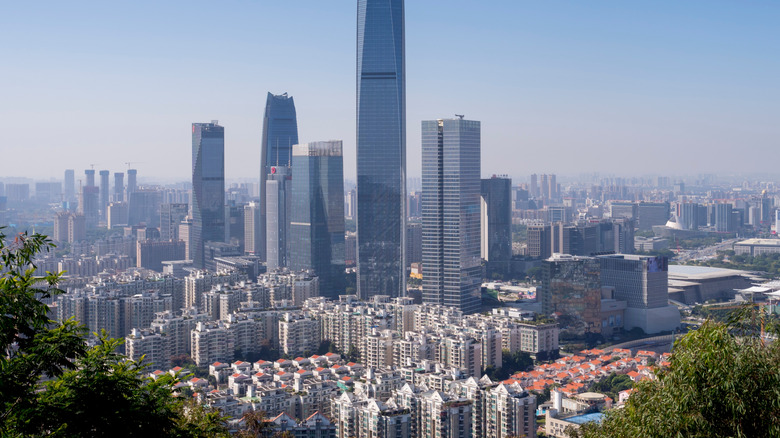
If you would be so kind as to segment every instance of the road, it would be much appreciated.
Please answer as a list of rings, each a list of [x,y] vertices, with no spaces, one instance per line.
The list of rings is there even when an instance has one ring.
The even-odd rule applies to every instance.
[[[724,251],[733,249],[733,244],[741,239],[729,239],[715,245],[695,250],[686,250],[682,251],[677,255],[676,260],[680,263],[682,263],[693,260],[704,260],[716,257],[718,251]]]

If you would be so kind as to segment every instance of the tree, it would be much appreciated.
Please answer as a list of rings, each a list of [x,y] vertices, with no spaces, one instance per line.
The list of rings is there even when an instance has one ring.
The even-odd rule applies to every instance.
[[[123,341],[108,338],[103,332],[96,346],[89,349],[83,337],[85,328],[73,319],[60,323],[48,319],[49,308],[38,298],[49,298],[62,292],[54,288],[61,275],[48,272],[42,277],[36,277],[33,259],[37,253],[48,250],[54,245],[43,235],[21,233],[9,244],[0,228],[0,322],[0,346],[3,352],[0,356],[0,427],[4,437],[44,435],[62,437],[99,436],[149,436],[204,437],[227,436],[222,415],[173,396],[175,378],[167,375],[154,380],[144,376],[142,361],[130,361],[115,352]]]
[[[780,342],[765,343],[760,333],[763,328],[773,326],[752,309],[746,309],[737,317],[726,323],[708,320],[698,330],[690,332],[676,342],[669,367],[658,371],[658,379],[639,382],[624,409],[609,410],[601,424],[587,424],[578,432],[581,437],[671,437],[675,436],[698,437],[733,437],[780,436],[780,360]]]

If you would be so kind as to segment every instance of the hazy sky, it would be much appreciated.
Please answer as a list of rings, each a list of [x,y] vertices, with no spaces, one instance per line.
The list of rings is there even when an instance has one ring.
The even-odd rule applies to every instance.
[[[776,171],[780,140],[780,1],[521,1],[411,0],[406,2],[407,118],[408,175],[420,176],[420,120],[462,115],[482,122],[482,174],[577,173],[594,171],[617,174]],[[266,92],[289,92],[296,100],[300,141],[344,139],[346,178],[355,178],[355,70],[356,0],[170,1],[4,1],[0,18],[0,117],[3,126],[0,176],[62,177],[64,168],[75,168],[79,177],[92,162],[96,169],[123,170],[129,160],[141,175],[189,180],[191,161],[191,123],[218,119],[226,130],[226,171],[228,178],[258,177],[263,109]]]

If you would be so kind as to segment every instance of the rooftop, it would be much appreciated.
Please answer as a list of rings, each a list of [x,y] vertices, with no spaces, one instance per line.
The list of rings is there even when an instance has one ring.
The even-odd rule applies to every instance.
[[[565,421],[581,425],[582,424],[590,422],[601,422],[604,414],[600,413],[590,413],[588,414],[579,415],[563,419],[566,420]]]

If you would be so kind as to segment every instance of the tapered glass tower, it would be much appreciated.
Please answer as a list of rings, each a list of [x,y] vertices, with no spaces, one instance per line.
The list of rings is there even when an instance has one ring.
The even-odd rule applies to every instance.
[[[405,196],[406,160],[404,0],[358,0],[357,29],[357,196],[358,294],[363,299],[376,295],[402,296],[406,293],[405,280]]]
[[[192,127],[192,208],[193,220],[191,237],[192,241],[191,251],[194,266],[201,269],[205,269],[205,242],[212,241],[224,242],[225,238],[225,197],[224,174],[224,128],[215,121],[211,123],[194,123]]]
[[[292,147],[298,143],[297,117],[293,98],[286,93],[279,95],[268,93],[267,98],[263,123],[263,133],[261,151],[260,190],[260,218],[258,225],[259,247],[256,254],[265,260],[267,248],[266,241],[266,220],[267,213],[266,190],[267,180],[272,167],[291,167]]]

